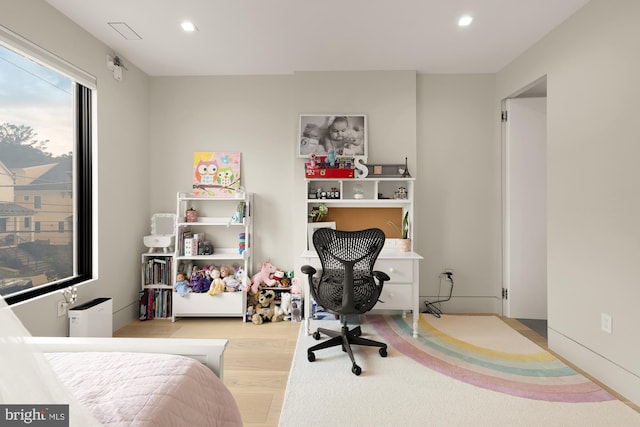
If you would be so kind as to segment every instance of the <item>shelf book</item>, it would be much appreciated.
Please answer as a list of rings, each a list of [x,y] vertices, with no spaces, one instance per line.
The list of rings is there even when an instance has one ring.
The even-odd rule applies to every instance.
[[[143,262],[142,270],[143,278],[143,284],[147,285],[162,284],[167,285],[171,283],[173,264],[171,257],[165,258],[150,258],[145,262]]]
[[[172,290],[165,288],[155,288],[150,287],[142,289],[139,293],[139,320],[152,320],[156,318],[167,318],[171,317],[171,306]]]

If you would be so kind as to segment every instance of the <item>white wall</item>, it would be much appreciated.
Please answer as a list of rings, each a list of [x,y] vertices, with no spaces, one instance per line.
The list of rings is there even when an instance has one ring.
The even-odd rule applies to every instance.
[[[242,185],[254,195],[254,267],[264,259],[270,259],[278,267],[299,272],[300,257],[306,241],[306,221],[304,199],[304,160],[296,157],[299,113],[366,113],[369,121],[369,148],[371,161],[403,164],[405,156],[409,158],[410,169],[415,170],[416,120],[415,71],[392,72],[352,72],[322,73],[308,72],[279,76],[175,77],[151,78],[150,149],[150,198],[152,212],[175,211],[175,196],[178,191],[191,191],[193,151],[242,151]]]
[[[439,275],[446,269],[452,269],[455,285],[451,301],[442,305],[443,312],[501,313],[501,153],[499,129],[500,106],[495,104],[495,76],[487,74],[475,75],[419,75],[417,88],[418,110],[418,166],[420,173],[417,183],[417,210],[420,221],[420,233],[415,243],[417,251],[425,258],[421,264],[421,295],[430,301],[449,295],[449,284],[444,280],[441,286]]]
[[[135,312],[139,282],[139,254],[143,250],[141,236],[148,233],[149,221],[148,193],[149,189],[148,122],[148,78],[123,58],[128,68],[121,83],[116,82],[106,68],[106,55],[112,53],[111,49],[101,43],[42,1],[2,0],[0,4],[0,24],[47,50],[97,77],[98,132],[95,192],[98,196],[97,205],[97,236],[96,268],[99,279],[79,287],[79,303],[98,297],[113,297],[114,325],[116,329],[132,319]],[[57,317],[57,301],[62,299],[60,294],[54,294],[11,307],[32,334],[60,336],[67,334],[67,319]]]
[[[640,31],[637,22],[640,17],[640,2],[633,0],[594,0],[497,75],[498,98],[503,99],[546,73],[548,84],[548,199],[548,278],[549,340],[551,348],[597,377],[636,403],[640,403],[640,347],[638,343],[640,281],[640,227],[640,200],[637,196],[640,171],[637,164],[640,157],[640,129],[637,125],[640,114],[640,88],[637,83],[640,72],[640,56],[636,55]],[[612,315],[613,335],[600,330],[601,313]]]

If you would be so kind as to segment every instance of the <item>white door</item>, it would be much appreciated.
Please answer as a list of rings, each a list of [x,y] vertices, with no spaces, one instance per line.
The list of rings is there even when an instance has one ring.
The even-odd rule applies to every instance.
[[[515,98],[506,100],[506,122],[503,118],[504,152],[504,266],[503,315],[507,317],[527,319],[547,319],[547,258],[546,217],[546,98]]]

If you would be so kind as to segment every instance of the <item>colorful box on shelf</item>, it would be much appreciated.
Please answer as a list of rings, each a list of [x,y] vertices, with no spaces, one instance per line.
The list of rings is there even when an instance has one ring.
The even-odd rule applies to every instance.
[[[305,169],[305,177],[308,178],[354,178],[354,169],[326,169]]]
[[[354,160],[351,158],[337,158],[333,166],[326,162],[326,156],[314,156],[305,165],[305,178],[353,178],[355,175]]]

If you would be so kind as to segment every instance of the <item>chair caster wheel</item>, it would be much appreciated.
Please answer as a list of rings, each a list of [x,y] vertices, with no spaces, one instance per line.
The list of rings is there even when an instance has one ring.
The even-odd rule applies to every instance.
[[[352,373],[353,373],[357,376],[359,376],[360,375],[362,371],[360,367],[358,365],[354,364],[352,368]]]
[[[385,348],[380,348],[379,351],[380,356],[384,358],[387,357],[387,349]]]
[[[315,360],[315,354],[312,352],[308,352],[308,353],[307,357],[309,362],[314,362]]]
[[[321,338],[321,336],[319,332],[317,331],[313,333],[313,338],[316,340],[320,340]]]

